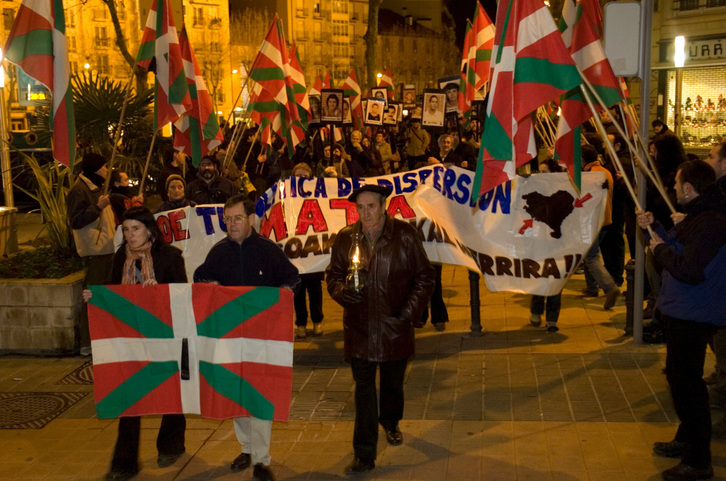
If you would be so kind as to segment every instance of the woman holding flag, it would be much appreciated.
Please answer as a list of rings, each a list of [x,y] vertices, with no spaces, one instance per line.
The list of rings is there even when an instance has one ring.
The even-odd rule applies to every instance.
[[[122,227],[124,241],[114,255],[111,276],[111,284],[141,284],[145,286],[152,286],[158,284],[183,283],[187,282],[184,260],[180,250],[165,243],[152,213],[146,207],[133,207],[125,212]],[[140,416],[126,416],[119,419],[118,434],[110,470],[104,478],[108,481],[125,481],[135,476],[140,471],[138,459],[140,427]],[[158,467],[168,467],[185,453],[185,435],[186,421],[183,414],[164,414],[157,438]],[[91,298],[91,290],[84,290],[83,297],[86,302]]]

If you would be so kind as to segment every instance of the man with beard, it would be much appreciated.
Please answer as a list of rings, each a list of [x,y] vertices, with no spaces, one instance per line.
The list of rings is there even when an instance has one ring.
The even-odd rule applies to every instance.
[[[224,204],[229,198],[238,193],[238,190],[233,182],[219,175],[218,168],[218,162],[216,158],[212,156],[204,156],[198,168],[197,178],[188,184],[187,191],[187,198],[197,204]]]
[[[89,285],[103,285],[108,283],[114,251],[113,239],[116,225],[115,218],[110,202],[109,195],[102,195],[105,179],[108,174],[105,157],[90,151],[83,156],[82,165],[82,172],[71,188],[66,199],[67,212],[74,238],[77,253],[83,260],[86,270],[83,284],[84,290]],[[86,304],[83,305],[80,329],[80,354],[86,356],[92,354]]]

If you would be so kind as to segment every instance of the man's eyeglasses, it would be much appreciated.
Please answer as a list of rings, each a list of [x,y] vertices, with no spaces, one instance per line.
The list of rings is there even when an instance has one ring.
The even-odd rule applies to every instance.
[[[223,217],[223,221],[227,224],[240,224],[244,222],[247,218],[247,216],[243,215],[230,216]]]

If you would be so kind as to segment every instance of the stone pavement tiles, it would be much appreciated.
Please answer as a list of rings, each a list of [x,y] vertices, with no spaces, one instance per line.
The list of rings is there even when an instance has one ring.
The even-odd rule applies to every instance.
[[[622,335],[625,312],[622,298],[613,311],[602,311],[602,298],[584,299],[576,295],[585,283],[578,275],[565,288],[558,334],[528,325],[529,296],[511,293],[490,293],[481,285],[484,337],[469,336],[468,280],[465,269],[444,267],[444,293],[451,321],[444,332],[435,332],[430,325],[417,332],[417,354],[407,370],[403,446],[389,447],[381,434],[376,470],[359,478],[369,480],[630,480],[659,479],[658,473],[678,462],[651,455],[652,442],[672,439],[677,423],[662,370],[665,354],[664,346],[637,345]],[[85,358],[0,357],[0,480],[100,480],[107,470],[116,434],[116,420],[97,420]],[[342,361],[342,309],[325,297],[325,336],[296,342],[290,422],[273,425],[272,466],[279,480],[323,480],[344,478],[342,470],[352,460],[353,384],[349,366]],[[232,474],[228,466],[240,450],[231,423],[188,416],[186,454],[171,467],[157,468],[155,441],[160,417],[149,417],[142,420],[141,459],[143,468],[138,480],[251,480],[252,470]],[[726,443],[712,442],[716,478],[726,479]],[[25,429],[3,427],[3,421],[25,415]],[[41,429],[32,427],[32,414],[52,416]],[[24,395],[45,399],[26,404],[4,402]],[[51,394],[74,398],[74,402],[49,401]],[[707,370],[714,362],[709,352]]]

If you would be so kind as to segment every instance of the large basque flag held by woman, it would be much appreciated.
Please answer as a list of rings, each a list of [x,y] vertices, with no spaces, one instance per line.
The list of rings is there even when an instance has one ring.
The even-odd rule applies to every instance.
[[[265,287],[227,287],[199,283],[149,286],[133,285],[91,286],[92,297],[89,303],[89,317],[93,351],[95,396],[98,418],[108,418],[149,414],[192,413],[215,419],[250,416],[268,420],[287,421],[292,387],[293,332],[292,315],[292,293],[284,289]]]

